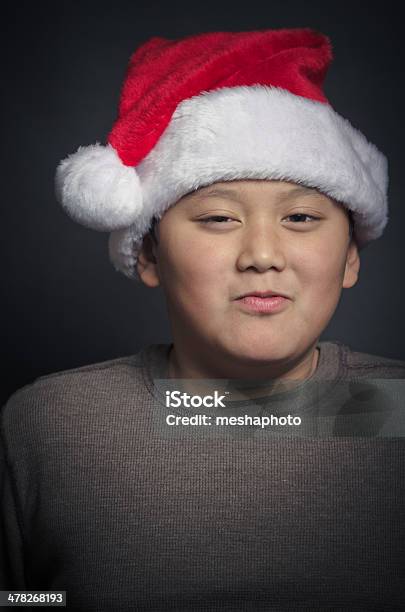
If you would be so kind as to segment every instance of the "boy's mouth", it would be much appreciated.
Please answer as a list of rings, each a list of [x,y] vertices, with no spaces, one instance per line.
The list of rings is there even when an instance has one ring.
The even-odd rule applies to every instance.
[[[283,292],[269,290],[267,291],[251,291],[244,293],[240,295],[236,298],[234,299],[241,299],[247,297],[269,298],[276,297],[281,297],[286,299],[290,299],[288,295]]]
[[[266,292],[252,292],[241,296],[235,299],[244,310],[251,312],[270,314],[282,311],[289,303],[289,298],[283,294],[270,291]]]

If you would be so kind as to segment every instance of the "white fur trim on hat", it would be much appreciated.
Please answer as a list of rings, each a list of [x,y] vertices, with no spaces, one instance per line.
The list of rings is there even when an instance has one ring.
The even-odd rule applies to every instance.
[[[127,227],[134,223],[141,212],[143,207],[141,186],[136,170],[132,167],[126,166],[122,163],[114,148],[110,145],[104,146],[97,144],[79,148],[76,153],[70,155],[65,159],[61,161],[56,171],[55,184],[56,197],[68,214],[76,221],[92,229],[103,231],[111,231]]]
[[[328,105],[299,96],[279,88],[259,85],[227,88],[206,92],[183,101],[177,108],[168,126],[156,145],[137,167],[143,194],[144,208],[135,224],[111,235],[109,246],[110,257],[115,267],[129,277],[137,279],[136,262],[140,246],[154,216],[160,218],[167,209],[186,194],[200,187],[220,181],[247,179],[285,180],[316,188],[345,205],[353,214],[355,236],[360,248],[381,235],[387,222],[387,192],[388,182],[387,161],[384,155],[355,128]]]

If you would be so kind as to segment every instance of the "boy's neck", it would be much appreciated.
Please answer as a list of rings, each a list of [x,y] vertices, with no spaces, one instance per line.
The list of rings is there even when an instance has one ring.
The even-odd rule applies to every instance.
[[[296,382],[308,379],[313,375],[317,368],[319,361],[319,349],[315,343],[299,360],[289,364],[278,364],[273,367],[267,364],[263,367],[247,368],[245,366],[231,365],[228,360],[224,368],[212,359],[209,365],[205,364],[200,354],[197,359],[191,357],[185,352],[178,351],[174,343],[169,354],[168,377],[172,379],[207,380],[217,379],[244,380],[251,380],[257,383],[257,390],[254,389],[254,384],[249,389],[249,396],[253,398],[263,395],[263,385],[270,385],[272,393],[286,382],[291,380]]]

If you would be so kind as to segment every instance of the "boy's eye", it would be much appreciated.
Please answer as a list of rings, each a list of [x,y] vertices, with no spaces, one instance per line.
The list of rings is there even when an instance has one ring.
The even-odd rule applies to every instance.
[[[197,221],[204,223],[214,222],[218,222],[222,223],[225,219],[226,222],[228,220],[233,221],[233,219],[229,217],[223,216],[212,216],[201,219],[200,219]]]
[[[293,220],[294,223],[304,222],[305,223],[319,220],[319,217],[315,217],[315,216],[304,213],[294,213],[296,214],[292,214],[285,218],[288,219]]]

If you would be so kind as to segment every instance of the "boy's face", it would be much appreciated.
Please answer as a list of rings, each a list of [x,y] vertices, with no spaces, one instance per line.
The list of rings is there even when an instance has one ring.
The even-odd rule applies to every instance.
[[[314,345],[330,320],[338,303],[342,288],[353,287],[358,277],[359,259],[356,245],[349,237],[349,221],[345,209],[317,190],[282,181],[252,180],[219,182],[189,194],[181,199],[164,214],[158,225],[158,246],[153,244],[149,235],[145,239],[138,261],[138,273],[145,284],[151,287],[161,285],[165,293],[175,343],[186,342],[198,351],[200,347],[221,353],[225,358],[258,364],[271,361],[294,362]],[[238,297],[255,291],[280,293],[287,297],[278,311],[260,312],[250,310]]]

